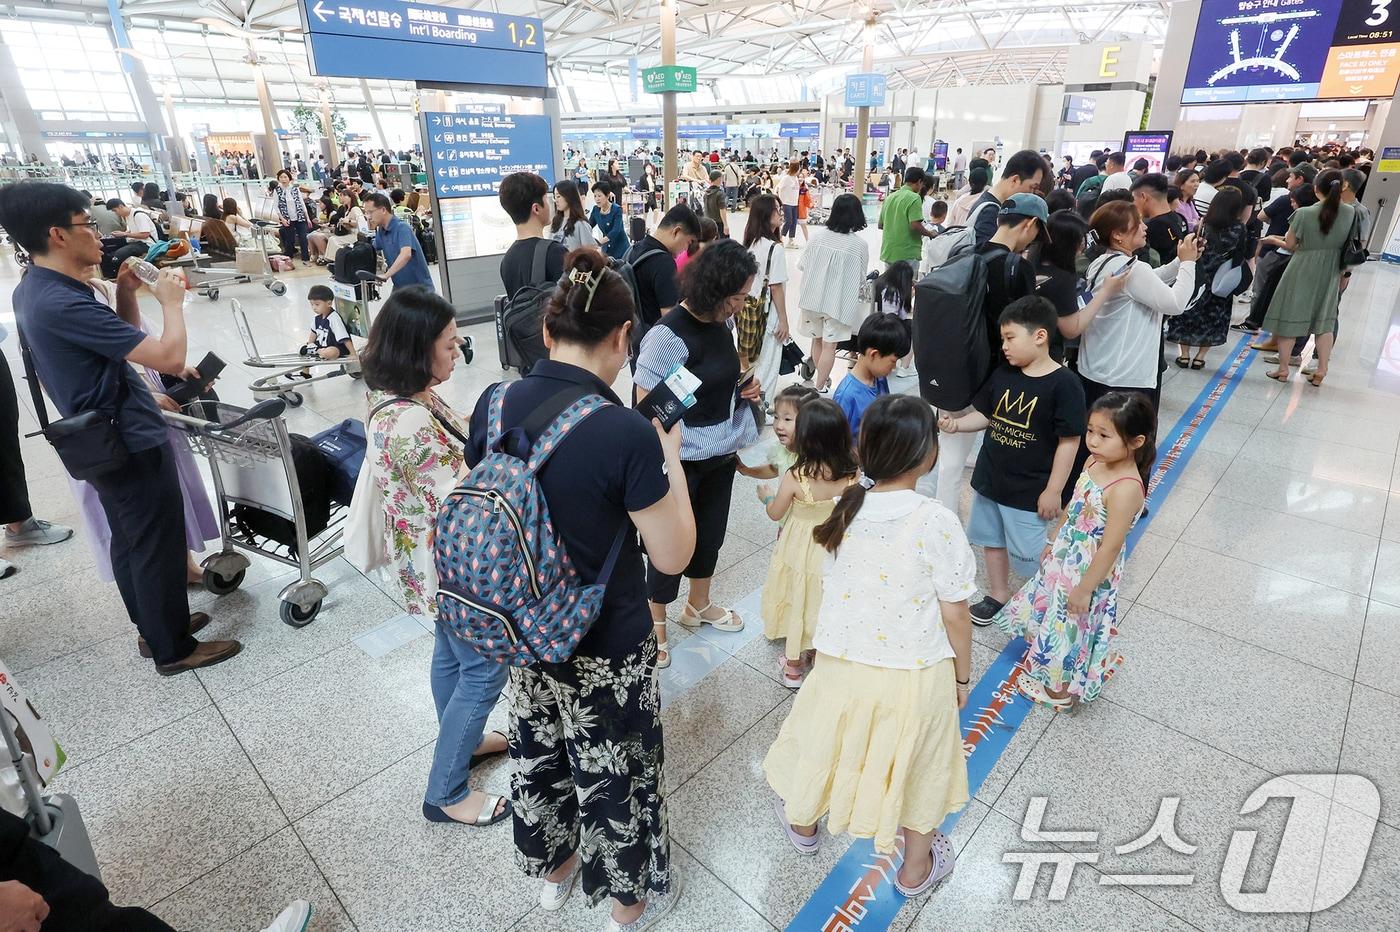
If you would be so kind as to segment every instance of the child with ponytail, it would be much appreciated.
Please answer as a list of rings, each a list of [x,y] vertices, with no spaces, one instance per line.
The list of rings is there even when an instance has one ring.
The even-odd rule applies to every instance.
[[[1024,637],[1030,645],[1018,683],[1018,690],[1030,700],[1062,710],[1097,698],[1104,683],[1122,661],[1116,649],[1117,593],[1124,563],[1126,538],[1143,505],[1155,452],[1155,414],[1149,401],[1138,392],[1111,392],[1098,399],[1090,409],[1085,443],[1091,455],[1055,534],[1046,545],[1041,568],[994,618],[1007,635]]]
[[[871,403],[862,418],[858,447],[864,481],[846,488],[831,515],[812,535],[827,552],[823,576],[823,594],[814,641],[816,662],[764,762],[766,778],[779,797],[775,804],[782,830],[799,853],[814,854],[819,846],[818,820],[827,815],[829,832],[872,838],[878,851],[891,853],[901,832],[905,841],[904,859],[894,884],[904,896],[918,896],[945,880],[954,869],[955,849],[937,827],[969,799],[958,711],[966,704],[971,668],[971,624],[967,600],[974,591],[975,559],[957,518],[941,504],[914,491],[917,481],[932,469],[938,453],[933,411],[918,397],[885,394]]]

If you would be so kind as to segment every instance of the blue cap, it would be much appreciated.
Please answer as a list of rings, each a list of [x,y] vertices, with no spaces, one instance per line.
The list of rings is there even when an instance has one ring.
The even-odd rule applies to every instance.
[[[1012,195],[1004,202],[999,216],[1014,216],[1028,218],[1033,218],[1039,221],[1040,239],[1048,243],[1049,237],[1047,225],[1048,219],[1048,208],[1044,199],[1037,195],[1026,193],[1018,193]]]

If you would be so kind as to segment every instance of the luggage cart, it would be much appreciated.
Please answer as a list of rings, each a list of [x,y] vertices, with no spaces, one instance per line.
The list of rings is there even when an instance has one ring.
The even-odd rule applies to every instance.
[[[280,297],[286,293],[286,284],[276,277],[271,268],[266,242],[266,238],[273,234],[270,229],[277,224],[255,219],[253,236],[261,254],[261,272],[257,274],[246,272],[195,267],[190,269],[192,289],[213,301],[217,300],[222,286],[259,282],[273,294]],[[188,220],[189,225],[197,224],[198,220]],[[187,231],[197,236],[197,229]]]
[[[256,398],[270,395],[279,398],[292,407],[299,407],[305,399],[297,388],[316,382],[348,375],[356,379],[361,377],[358,357],[331,360],[286,353],[264,355],[258,348],[244,310],[237,299],[230,302],[235,322],[247,354],[244,364],[252,368],[280,370],[254,380],[249,387]],[[334,283],[330,286],[336,294],[335,308],[352,336],[365,336],[368,331],[369,314],[368,301],[375,293],[367,282],[361,286],[348,286]],[[295,379],[290,377],[303,371],[317,369],[327,370],[321,374]],[[343,303],[353,308],[353,313],[342,309]],[[345,298],[342,291],[352,297]]]
[[[343,527],[347,509],[333,501],[327,526],[315,536],[309,535],[289,434],[282,416],[286,405],[279,399],[266,399],[247,409],[219,402],[203,403],[218,418],[212,422],[172,412],[163,412],[168,424],[182,431],[193,453],[207,458],[216,494],[223,548],[203,561],[205,587],[220,596],[238,589],[251,562],[245,554],[255,554],[296,569],[300,577],[279,591],[281,621],[293,627],[304,627],[316,617],[329,590],[312,573],[343,554]],[[253,534],[235,524],[232,507],[240,504],[271,513],[294,523],[296,535],[295,549]]]
[[[810,193],[812,197],[812,204],[807,215],[807,223],[817,225],[825,225],[829,217],[832,204],[837,196],[845,192],[845,188],[832,185],[815,185],[810,187]]]

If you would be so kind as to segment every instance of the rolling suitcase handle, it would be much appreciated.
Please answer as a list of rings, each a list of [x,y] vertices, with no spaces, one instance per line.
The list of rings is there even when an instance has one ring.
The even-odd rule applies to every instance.
[[[6,713],[0,709],[0,726],[11,763],[18,775],[28,808],[33,819],[33,826],[40,835],[47,835],[53,828],[52,817],[44,804],[37,771],[31,758],[24,754],[19,746],[17,737],[12,730]]]

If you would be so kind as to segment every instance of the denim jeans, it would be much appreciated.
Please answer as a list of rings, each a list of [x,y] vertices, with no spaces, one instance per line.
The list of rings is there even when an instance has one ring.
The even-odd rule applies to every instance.
[[[798,222],[798,209],[797,205],[790,205],[782,204],[783,224],[780,233],[781,236],[791,238],[795,236]]]
[[[442,624],[436,626],[436,640],[431,665],[431,687],[439,722],[439,731],[424,801],[438,807],[451,805],[464,799],[471,791],[468,781],[470,758],[481,741],[486,721],[502,690],[507,678],[507,666],[484,658],[469,644],[454,635]]]

